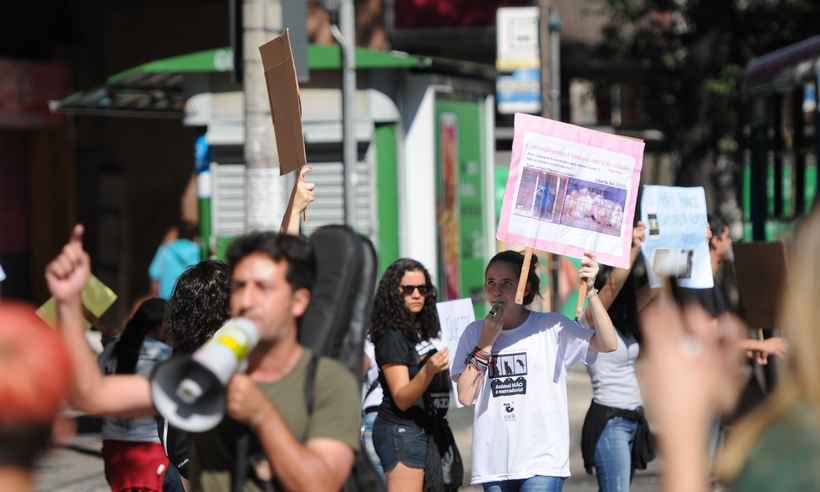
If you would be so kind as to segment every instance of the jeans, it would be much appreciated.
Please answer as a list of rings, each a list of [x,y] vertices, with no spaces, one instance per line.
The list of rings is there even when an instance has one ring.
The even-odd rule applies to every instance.
[[[541,476],[535,476],[525,479],[499,481],[497,482],[490,482],[482,484],[485,492],[561,492],[565,478],[563,477]]]
[[[362,420],[362,446],[366,453],[366,454],[374,468],[383,481],[385,479],[384,472],[373,442],[373,428],[378,412],[372,411],[363,415]]]
[[[629,490],[634,469],[631,462],[631,450],[638,425],[636,421],[631,420],[621,417],[614,417],[608,421],[600,436],[595,448],[595,470],[600,492],[625,492]]]

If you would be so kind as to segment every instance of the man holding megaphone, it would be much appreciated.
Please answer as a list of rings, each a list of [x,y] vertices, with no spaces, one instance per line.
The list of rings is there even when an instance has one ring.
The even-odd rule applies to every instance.
[[[202,396],[215,393],[224,395],[225,406],[212,410],[212,400],[204,399],[204,405],[190,410],[204,414],[226,410],[227,416],[217,427],[193,436],[190,478],[195,490],[218,491],[229,490],[235,453],[243,435],[252,434],[250,453],[258,457],[243,490],[262,490],[271,485],[286,490],[339,490],[350,471],[358,445],[359,407],[356,379],[342,365],[331,359],[316,358],[297,342],[297,322],[308,306],[315,275],[315,259],[308,242],[296,237],[271,233],[252,233],[237,239],[228,251],[228,260],[231,276],[231,316],[245,318],[259,342],[247,354],[247,372],[227,377],[227,390],[200,388]],[[76,375],[69,402],[80,410],[109,415],[139,416],[154,414],[154,404],[149,382],[138,375],[102,377],[84,339],[80,293],[90,274],[89,259],[82,246],[82,226],[77,226],[64,250],[47,268],[46,275],[50,290],[57,301],[61,327],[70,351]],[[310,371],[316,371],[313,393],[308,403],[304,388]],[[174,391],[175,398],[197,396],[193,393]],[[186,371],[178,379],[196,379]]]

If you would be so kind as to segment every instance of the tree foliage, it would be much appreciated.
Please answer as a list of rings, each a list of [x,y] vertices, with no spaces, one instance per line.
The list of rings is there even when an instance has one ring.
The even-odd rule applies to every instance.
[[[600,48],[602,55],[610,59],[637,62],[642,67],[641,94],[643,117],[648,124],[661,130],[679,160],[678,183],[683,184],[704,184],[704,178],[721,181],[719,163],[721,155],[730,157],[731,167],[737,168],[734,156],[727,152],[737,147],[744,101],[740,90],[744,68],[751,59],[817,34],[817,22],[820,18],[820,1],[810,0],[606,0],[611,13],[610,21],[605,29],[605,41]],[[733,183],[722,183],[731,189]]]

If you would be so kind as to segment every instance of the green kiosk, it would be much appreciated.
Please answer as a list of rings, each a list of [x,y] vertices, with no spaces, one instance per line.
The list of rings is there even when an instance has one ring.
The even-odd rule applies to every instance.
[[[356,52],[357,80],[355,124],[358,158],[353,174],[356,211],[351,226],[371,239],[378,250],[380,271],[399,257],[413,257],[428,266],[443,300],[472,297],[478,317],[486,311],[482,294],[484,265],[495,251],[494,96],[495,73],[491,66],[358,48]],[[55,104],[55,111],[78,114],[102,114],[136,112],[177,115],[185,125],[204,127],[207,152],[201,152],[197,172],[203,241],[218,255],[233,236],[245,231],[245,183],[243,95],[239,86],[231,82],[232,58],[231,49],[217,49],[153,61],[112,76],[103,87],[71,95]],[[314,170],[309,180],[318,184],[317,198],[311,206],[305,234],[325,224],[343,223],[344,174],[342,165],[341,58],[338,46],[310,45],[308,55],[311,81],[301,86],[302,120],[308,160]],[[281,179],[283,190],[290,190],[293,176]]]

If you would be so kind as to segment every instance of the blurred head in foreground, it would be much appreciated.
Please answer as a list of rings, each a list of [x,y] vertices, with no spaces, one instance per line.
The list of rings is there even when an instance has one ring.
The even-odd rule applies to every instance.
[[[20,303],[0,302],[0,398],[0,480],[15,474],[20,478],[29,480],[32,468],[38,458],[48,450],[58,424],[58,414],[62,408],[70,387],[72,373],[69,358],[58,332],[45,324],[31,307]],[[25,485],[20,484],[15,490],[25,490]]]
[[[719,462],[718,471],[723,477],[730,479],[740,471],[750,451],[759,441],[764,430],[777,421],[797,410],[809,415],[814,428],[805,430],[809,432],[820,432],[820,393],[820,325],[820,312],[817,301],[820,297],[820,213],[820,209],[816,209],[800,226],[788,269],[789,278],[781,302],[778,326],[787,340],[790,350],[779,372],[777,388],[767,402],[740,422],[732,433]]]

